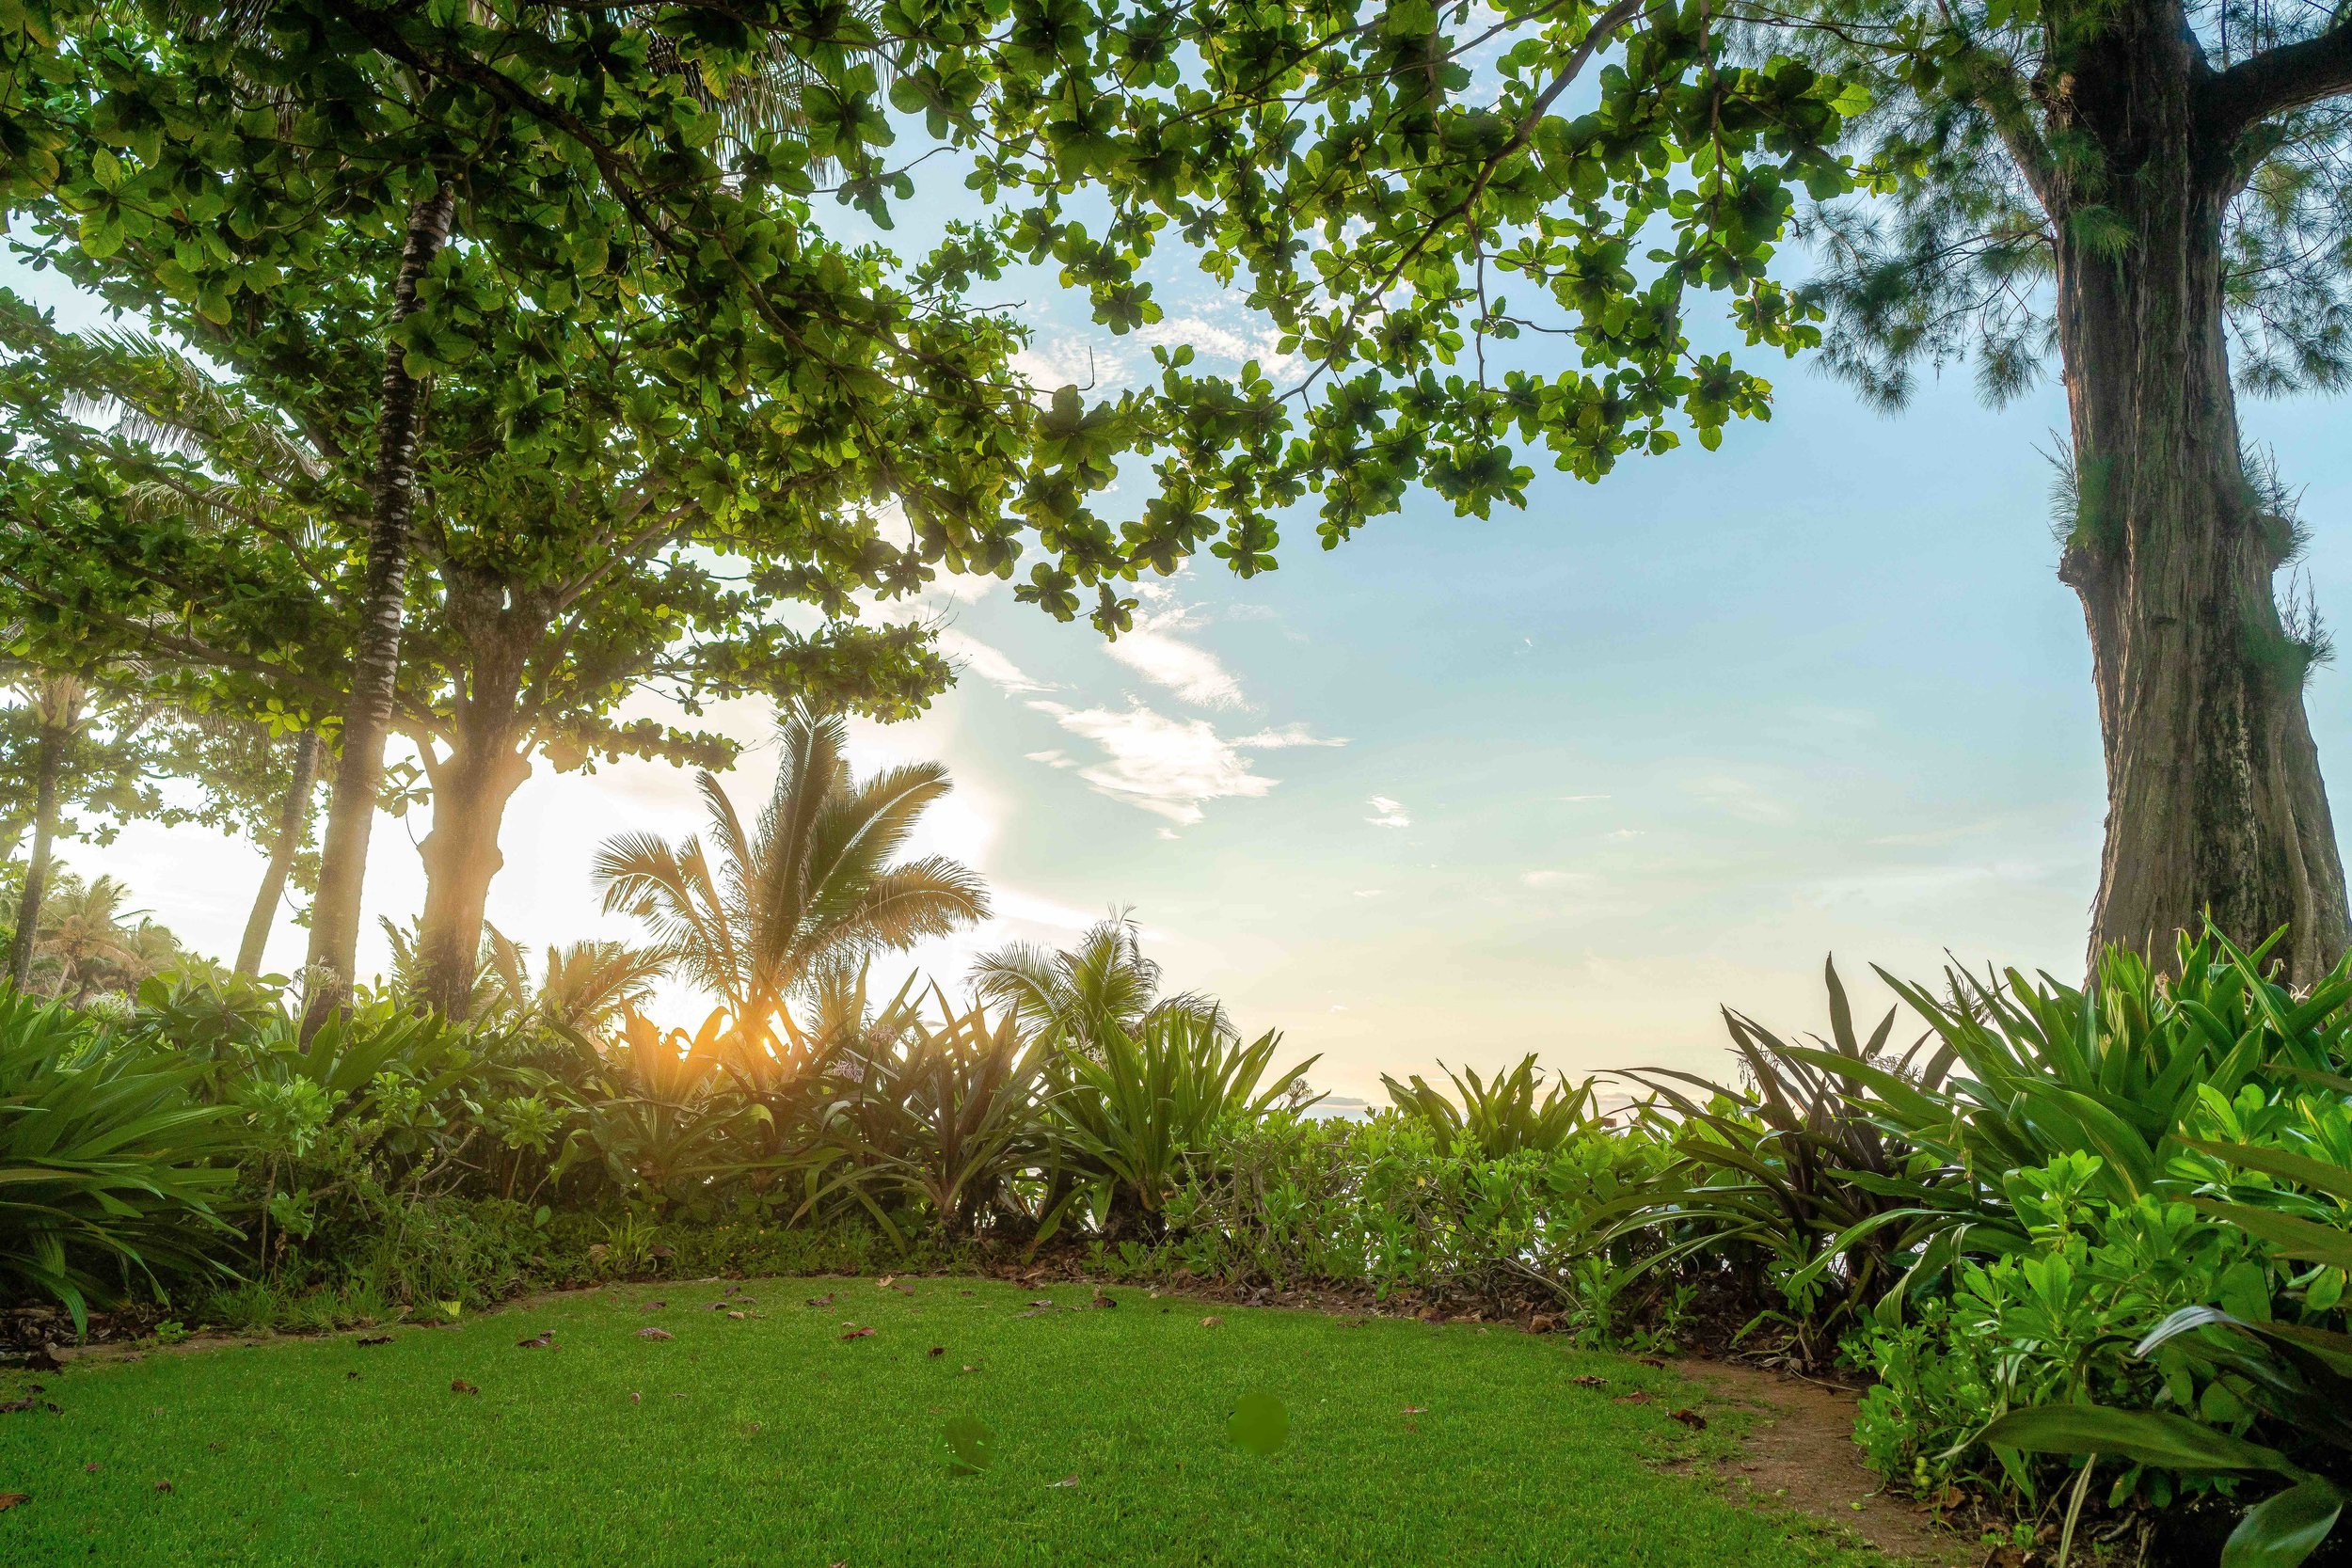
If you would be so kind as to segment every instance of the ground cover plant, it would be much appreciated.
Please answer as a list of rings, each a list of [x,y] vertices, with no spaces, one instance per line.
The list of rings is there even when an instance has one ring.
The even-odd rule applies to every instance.
[[[1678,1422],[1697,1391],[1672,1372],[1505,1330],[1232,1307],[1127,1289],[863,1277],[642,1285],[553,1297],[442,1326],[170,1354],[11,1380],[8,1396],[41,1383],[32,1409],[0,1418],[0,1490],[26,1495],[0,1518],[0,1550],[12,1564],[512,1563],[522,1541],[539,1563],[1160,1564],[1614,1563],[1867,1568],[1883,1560],[1806,1517],[1735,1504],[1699,1475],[1661,1472],[1655,1460],[1724,1452],[1724,1429]],[[1270,1396],[1280,1418],[1272,1431],[1247,1422]]]

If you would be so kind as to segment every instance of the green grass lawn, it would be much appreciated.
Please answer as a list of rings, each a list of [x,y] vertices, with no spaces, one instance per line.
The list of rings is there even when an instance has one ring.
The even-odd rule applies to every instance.
[[[1692,1568],[1877,1563],[1810,1520],[1742,1507],[1657,1461],[1723,1452],[1724,1422],[1694,1435],[1668,1417],[1697,1394],[1674,1374],[1515,1332],[1220,1307],[1116,1289],[1114,1309],[1089,1308],[1087,1287],[1019,1288],[990,1282],[782,1279],[738,1286],[739,1319],[710,1307],[726,1287],[686,1283],[563,1296],[443,1329],[393,1328],[389,1345],[362,1346],[358,1336],[152,1354],[38,1378],[57,1407],[0,1415],[0,1491],[29,1497],[0,1515],[0,1561],[8,1564],[755,1564],[783,1568],[1046,1564],[1689,1565]],[[1226,1425],[1237,1400],[1261,1390],[1287,1405],[1289,1442],[1269,1458],[1234,1446]],[[987,1469],[958,1472],[944,1433],[958,1418],[977,1419],[994,1445]],[[556,1348],[517,1348],[544,1330]]]

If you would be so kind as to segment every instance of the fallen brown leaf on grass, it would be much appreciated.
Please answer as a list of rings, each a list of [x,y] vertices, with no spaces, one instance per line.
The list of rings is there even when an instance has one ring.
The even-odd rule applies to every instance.
[[[357,1370],[348,1370],[345,1375],[347,1381],[356,1381],[361,1379],[361,1373]]]
[[[1550,1332],[1557,1323],[1553,1316],[1538,1314],[1531,1317],[1527,1324],[1528,1333],[1540,1334]]]
[[[518,1348],[539,1348],[551,1349],[560,1348],[555,1339],[550,1329],[536,1336],[521,1339],[516,1342]]]
[[[943,1357],[946,1353],[945,1346],[933,1346],[929,1348],[928,1354],[933,1358]]]
[[[101,1469],[101,1465],[95,1462],[91,1462],[85,1465],[84,1468],[87,1473],[98,1473]]]
[[[1048,1489],[1075,1488],[1079,1486],[1080,1482],[1079,1477],[1073,1474],[1049,1484]]]
[[[1034,1319],[1043,1315],[1043,1309],[1033,1308],[1016,1314],[1017,1319]]]
[[[1651,1403],[1652,1396],[1645,1391],[1638,1390],[1627,1395],[1617,1397],[1616,1402],[1638,1404]]]
[[[675,1336],[669,1332],[655,1326],[648,1326],[636,1331],[637,1337],[647,1339],[667,1341],[674,1339]]]
[[[1694,1431],[1704,1431],[1708,1424],[1707,1418],[1690,1408],[1680,1408],[1669,1412],[1670,1418],[1681,1423]]]
[[[819,1307],[832,1305],[835,1298],[832,1292],[823,1295],[811,1297],[806,1299],[805,1305],[812,1307]]]
[[[878,1278],[877,1283],[878,1288],[886,1290],[891,1288],[895,1282],[895,1275],[882,1275]]]
[[[7,1511],[30,1501],[30,1497],[28,1494],[9,1492],[11,1493],[0,1493],[0,1511]]]
[[[733,1321],[745,1321],[749,1315],[741,1310],[729,1310],[726,1314],[727,1318]]]
[[[169,1494],[173,1492],[173,1484],[167,1481],[158,1481],[153,1483],[153,1490],[160,1494]]]
[[[642,1404],[642,1393],[637,1391],[632,1391],[629,1397],[632,1405]]]
[[[876,1334],[876,1329],[871,1326],[854,1328],[839,1336],[840,1339],[846,1341],[870,1337]]]
[[[961,1366],[960,1370],[961,1373],[970,1373],[974,1372],[977,1370],[975,1365],[965,1364]]]
[[[1412,1416],[1427,1413],[1427,1407],[1408,1406],[1403,1408],[1402,1415]]]
[[[1578,1374],[1567,1380],[1574,1385],[1590,1387],[1606,1386],[1609,1380],[1593,1374]]]
[[[665,1300],[654,1300],[642,1304],[640,1311],[650,1311],[666,1309],[667,1304]]]
[[[1664,1369],[1669,1365],[1664,1359],[1654,1355],[1645,1354],[1635,1357],[1641,1364],[1658,1369]]]
[[[1211,1328],[1221,1325],[1223,1322],[1222,1316],[1212,1315],[1203,1317],[1200,1321],[1200,1327]]]
[[[1029,1302],[1030,1307],[1036,1308],[1052,1308],[1056,1304],[1050,1299],[1036,1299]]]
[[[480,1391],[478,1386],[463,1379],[453,1379],[450,1385],[451,1392],[465,1395],[478,1395]]]
[[[362,1347],[370,1347],[387,1345],[392,1342],[392,1336],[386,1334],[381,1335],[357,1337],[355,1343]]]
[[[37,1402],[32,1396],[28,1395],[20,1399],[0,1402],[0,1413],[13,1413],[32,1410]]]

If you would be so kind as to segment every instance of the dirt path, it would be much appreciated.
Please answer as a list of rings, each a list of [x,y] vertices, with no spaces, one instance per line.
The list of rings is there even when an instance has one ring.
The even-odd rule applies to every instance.
[[[1923,1511],[1883,1493],[1851,1439],[1857,1400],[1851,1392],[1790,1375],[1736,1364],[1694,1359],[1675,1362],[1675,1369],[1707,1387],[1719,1401],[1756,1413],[1756,1421],[1743,1439],[1742,1458],[1724,1467],[1724,1478],[1735,1492],[1752,1491],[1756,1497],[1838,1521],[1891,1557],[1927,1568],[1974,1568],[1981,1553],[1968,1539],[1936,1526]]]

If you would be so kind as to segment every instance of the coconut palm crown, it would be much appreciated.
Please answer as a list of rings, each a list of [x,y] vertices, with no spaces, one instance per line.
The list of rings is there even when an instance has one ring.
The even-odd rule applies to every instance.
[[[746,1025],[755,1024],[825,974],[985,919],[990,906],[983,884],[971,869],[945,856],[898,860],[923,812],[952,787],[942,764],[902,764],[858,782],[845,758],[846,726],[842,719],[794,706],[778,726],[783,763],[773,793],[755,823],[747,825],[719,781],[707,771],[697,776],[709,818],[707,832],[674,845],[651,833],[621,835],[605,842],[594,868],[607,911],[627,911],[644,921],[677,971],[718,997]]]
[[[1120,910],[1087,929],[1071,949],[1057,951],[1017,942],[979,957],[969,980],[979,998],[1010,1008],[1027,1030],[1056,1035],[1095,1054],[1105,1033],[1113,1031],[1131,1036],[1156,1018],[1180,1017],[1194,1020],[1226,1040],[1238,1037],[1223,1006],[1213,998],[1193,992],[1161,996],[1162,967],[1142,953],[1140,932],[1131,911]]]

